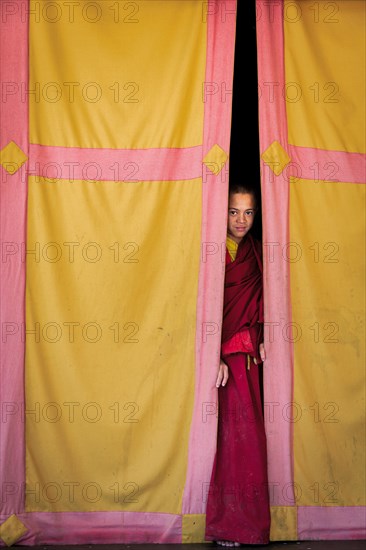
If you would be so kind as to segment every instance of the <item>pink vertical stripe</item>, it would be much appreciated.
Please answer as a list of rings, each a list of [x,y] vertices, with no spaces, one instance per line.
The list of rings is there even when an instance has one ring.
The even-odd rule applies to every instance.
[[[194,410],[190,436],[187,474],[182,511],[186,514],[195,514],[204,513],[206,508],[206,499],[216,445],[217,415],[217,392],[215,384],[220,354],[221,326],[222,314],[225,251],[228,180],[227,165],[223,167],[221,173],[215,177],[203,164],[202,226],[201,255],[197,309],[196,334],[196,384]],[[236,0],[221,2],[211,2],[207,3],[207,32],[207,50],[206,73],[203,91],[203,100],[205,104],[203,146],[203,158],[213,145],[217,144],[228,153],[230,144],[232,92],[236,20]]]
[[[299,540],[351,540],[366,539],[366,507],[362,506],[336,507],[332,506],[324,507],[318,507],[313,506],[309,507],[298,507],[298,536]]]
[[[288,404],[293,401],[293,347],[288,338],[283,337],[283,330],[291,321],[289,263],[285,261],[282,253],[289,241],[289,192],[288,179],[284,173],[276,177],[268,165],[262,162],[263,245],[264,259],[265,331],[265,344],[267,355],[264,371],[265,416],[268,448],[270,493],[272,506],[287,505],[293,481],[293,439],[292,426],[288,417]],[[259,105],[259,118],[260,152],[263,153],[276,139],[286,151],[288,147],[286,109],[282,92],[285,78],[284,71],[283,2],[271,5],[265,0],[257,0],[257,27],[258,73],[260,94]]]
[[[24,318],[25,266],[21,253],[21,248],[26,239],[26,205],[27,187],[25,170],[20,170],[11,176],[0,166],[1,182],[1,217],[0,224],[2,251],[0,280],[1,284],[0,292],[1,298],[0,306],[2,335],[1,344],[0,385],[1,406],[0,437],[0,452],[2,503],[2,514],[9,515],[23,511],[22,486],[24,479],[24,427],[22,411],[24,400],[23,394],[24,378],[24,344],[21,335]],[[21,99],[21,88],[26,89],[28,85],[28,24],[25,16],[21,17],[21,11],[26,5],[24,0],[14,0],[2,5],[0,50],[1,56],[0,78],[2,85],[2,95],[0,105],[1,137],[0,150],[12,140],[28,155],[28,102]]]

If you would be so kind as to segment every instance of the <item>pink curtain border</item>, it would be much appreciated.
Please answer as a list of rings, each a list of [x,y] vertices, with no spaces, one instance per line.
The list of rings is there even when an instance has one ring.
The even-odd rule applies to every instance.
[[[331,506],[325,507],[305,507],[298,507],[298,517],[297,524],[299,540],[351,540],[366,539],[366,507],[362,506],[336,507]]]
[[[25,308],[25,264],[21,260],[21,246],[26,240],[27,163],[11,176],[0,166],[1,182],[1,242],[6,252],[5,259],[2,253],[0,282],[1,310],[1,326],[2,330],[1,347],[0,385],[2,413],[1,424],[0,453],[2,500],[2,512],[7,514],[18,513],[24,511],[24,505],[21,488],[24,481],[24,416],[22,410],[24,402],[24,345],[21,337]],[[4,148],[11,140],[28,156],[28,103],[21,100],[21,86],[28,86],[28,23],[22,19],[21,11],[25,4],[24,0],[13,0],[9,5],[10,11],[6,10],[4,5],[0,24],[1,28],[1,48],[0,81],[4,87],[0,106],[1,136],[0,149]]]
[[[156,513],[122,512],[74,512],[40,513],[25,513],[17,514],[18,519],[24,523],[28,531],[20,540],[22,545],[29,546],[48,544],[54,545],[103,544],[138,544],[142,543],[177,544],[181,543],[182,519],[180,515]],[[0,518],[1,523],[7,518]],[[0,538],[0,546],[4,545]]]
[[[201,256],[197,303],[196,336],[196,377],[195,400],[190,436],[187,473],[182,510],[182,514],[203,514],[206,510],[206,498],[216,446],[217,418],[217,391],[215,384],[220,355],[224,273],[224,261],[225,257],[222,253],[226,238],[226,209],[228,190],[228,172],[227,165],[223,166],[221,171],[217,176],[210,172],[203,163]],[[207,53],[205,83],[208,89],[221,91],[207,95],[204,114],[203,158],[216,143],[229,154],[230,144],[232,101],[232,95],[224,92],[232,91],[235,47],[236,23],[236,0],[227,0],[221,3],[208,3],[212,9],[207,15]]]
[[[289,185],[285,173],[275,176],[270,167],[261,161],[261,171],[264,271],[265,323],[265,345],[267,357],[264,366],[264,387],[265,417],[268,451],[268,468],[271,502],[271,506],[287,506],[289,497],[295,501],[292,491],[294,466],[293,461],[293,428],[287,417],[288,406],[293,400],[293,346],[289,340],[282,337],[281,329],[292,321],[289,263],[285,261],[280,253],[289,241],[289,223],[287,214],[289,206]],[[283,89],[285,81],[284,64],[283,0],[275,5],[272,11],[267,0],[256,0],[257,20],[257,48],[259,85],[264,89],[264,83],[276,83],[277,89]],[[259,134],[261,155],[276,139],[286,151],[288,151],[287,122],[285,103],[280,93],[267,96],[268,101],[261,97],[259,103]]]

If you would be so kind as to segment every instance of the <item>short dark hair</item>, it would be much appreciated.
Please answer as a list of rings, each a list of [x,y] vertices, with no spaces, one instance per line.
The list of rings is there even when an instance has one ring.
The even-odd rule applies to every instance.
[[[232,194],[238,193],[245,194],[250,194],[253,196],[256,207],[258,203],[257,197],[257,194],[255,188],[249,184],[250,185],[239,183],[235,183],[231,184],[230,182],[229,189],[229,195]]]

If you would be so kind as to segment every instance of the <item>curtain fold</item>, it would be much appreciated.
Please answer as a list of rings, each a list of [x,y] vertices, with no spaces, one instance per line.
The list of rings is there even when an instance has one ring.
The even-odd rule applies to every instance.
[[[309,3],[305,1],[269,3],[257,0],[257,17],[260,135],[264,237],[266,314],[268,358],[265,369],[265,398],[266,424],[269,447],[269,475],[272,521],[271,540],[344,539],[365,539],[364,424],[364,344],[363,339],[365,260],[365,136],[364,132],[365,54],[364,3],[355,1]]]
[[[3,8],[1,64],[4,95],[1,140],[3,273],[2,298],[2,425],[1,442],[3,487],[0,538],[4,544],[173,543],[203,541],[205,522],[205,493],[210,477],[215,447],[217,409],[215,384],[216,366],[219,355],[223,273],[220,247],[225,238],[227,187],[236,14],[236,1],[212,3],[170,1],[96,2],[71,7],[60,1],[46,4],[17,0]]]

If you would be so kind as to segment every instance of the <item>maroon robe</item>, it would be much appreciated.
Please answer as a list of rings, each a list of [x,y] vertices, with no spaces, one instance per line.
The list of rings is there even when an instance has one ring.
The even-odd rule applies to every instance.
[[[248,355],[243,351],[222,356],[229,369],[229,379],[225,387],[220,387],[218,391],[219,407],[217,448],[211,479],[206,510],[206,540],[225,540],[249,544],[267,544],[269,540],[270,519],[267,470],[266,439],[262,407],[258,366],[251,358],[256,358],[256,363],[260,363],[259,344],[262,340],[263,321],[262,268],[260,246],[249,233],[239,244],[236,258],[233,263],[227,251],[222,336],[222,343],[228,342],[236,333],[248,330],[253,344],[253,351],[250,358],[250,369],[248,369]]]

